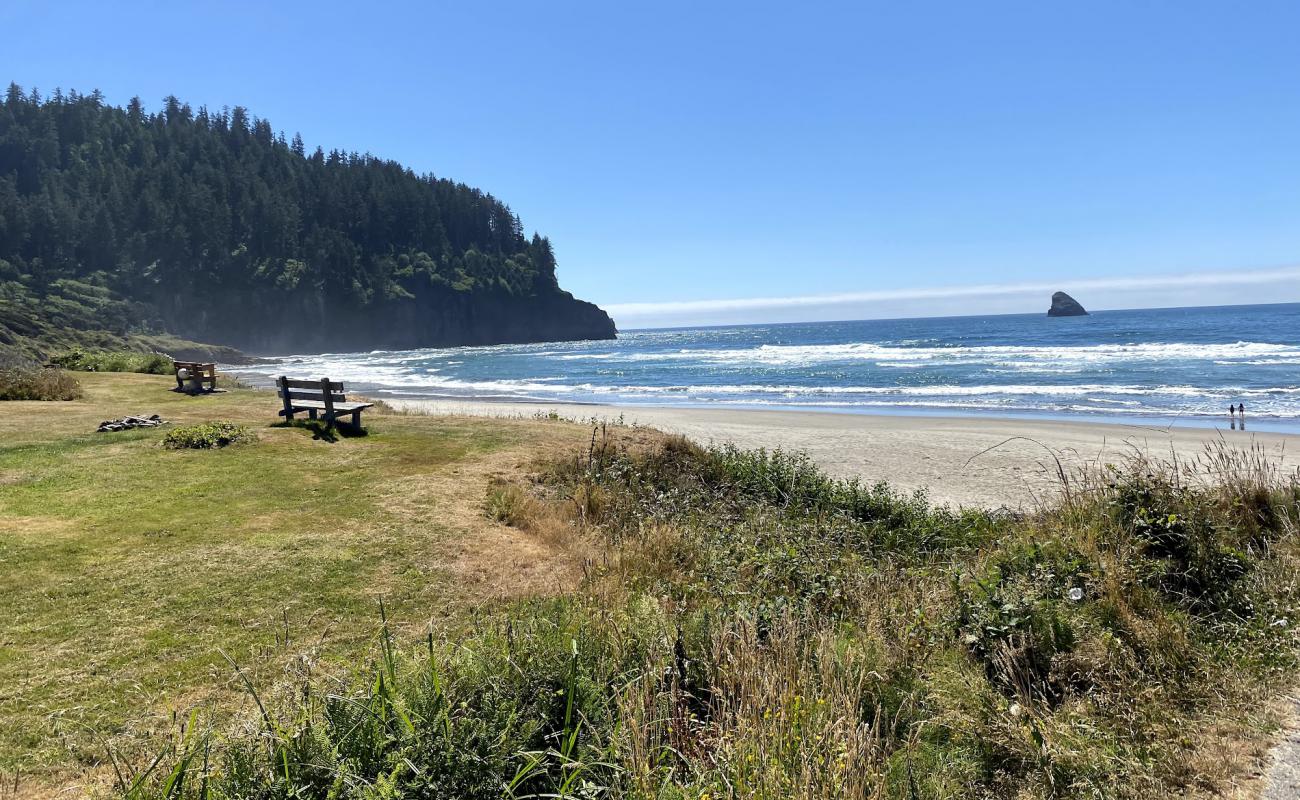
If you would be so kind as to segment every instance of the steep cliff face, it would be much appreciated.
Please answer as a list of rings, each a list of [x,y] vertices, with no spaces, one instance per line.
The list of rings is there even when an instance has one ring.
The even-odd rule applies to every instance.
[[[1049,317],[1078,316],[1088,315],[1087,311],[1073,298],[1064,292],[1057,291],[1053,294],[1051,306],[1047,313]]]
[[[179,298],[162,314],[167,329],[187,338],[230,345],[253,354],[273,354],[478,345],[615,338],[615,323],[602,309],[562,291],[534,296],[519,296],[504,292],[476,292],[472,294],[448,290],[421,296],[357,306],[330,294],[303,295],[241,293],[216,298],[208,307]]]

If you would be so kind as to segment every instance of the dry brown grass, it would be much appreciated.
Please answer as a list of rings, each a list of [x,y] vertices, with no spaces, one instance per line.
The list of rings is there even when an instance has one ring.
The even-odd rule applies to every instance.
[[[0,366],[0,401],[70,401],[82,397],[82,389],[76,379],[62,369],[44,369],[15,367],[5,368]]]

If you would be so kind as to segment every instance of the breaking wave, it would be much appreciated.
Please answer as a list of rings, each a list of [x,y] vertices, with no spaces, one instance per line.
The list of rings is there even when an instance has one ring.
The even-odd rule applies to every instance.
[[[1221,416],[1227,403],[1247,403],[1251,416],[1300,420],[1300,304],[1242,309],[1187,309],[1156,312],[1109,312],[1063,323],[1034,316],[741,327],[632,332],[612,342],[578,342],[286,356],[260,366],[231,369],[267,382],[269,375],[326,376],[351,383],[350,388],[397,397],[446,397],[587,402],[812,408],[877,411],[893,408],[1108,415]]]

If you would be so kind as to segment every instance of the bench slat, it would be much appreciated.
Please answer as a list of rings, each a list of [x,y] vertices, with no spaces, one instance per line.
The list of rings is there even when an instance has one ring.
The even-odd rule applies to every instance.
[[[374,407],[372,403],[346,402],[344,403],[334,403],[334,410],[341,414]],[[291,403],[295,412],[312,409],[321,410],[327,409],[325,403],[318,401],[304,400],[296,400]]]
[[[315,391],[303,390],[290,390],[286,391],[282,389],[277,392],[278,396],[282,398],[287,395],[291,400],[305,400],[323,402],[323,394],[320,390]],[[346,396],[340,392],[331,392],[331,396],[335,403],[346,401]]]
[[[315,390],[319,394],[322,386],[322,381],[318,380],[308,380],[291,379],[287,380],[277,380],[277,386],[280,388]],[[340,393],[344,392],[344,385],[340,382],[333,382],[332,380],[329,384],[331,391]]]

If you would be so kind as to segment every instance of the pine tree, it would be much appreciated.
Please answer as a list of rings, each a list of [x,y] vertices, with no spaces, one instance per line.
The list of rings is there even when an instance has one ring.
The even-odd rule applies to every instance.
[[[359,312],[388,303],[424,302],[451,293],[482,297],[495,293],[517,297],[558,295],[554,254],[545,237],[524,238],[521,218],[491,194],[369,155],[317,148],[308,156],[300,134],[289,142],[242,106],[197,112],[174,95],[164,98],[160,113],[150,114],[137,96],[122,109],[108,105],[98,90],[88,95],[56,90],[49,100],[10,83],[0,115],[0,298],[19,290],[39,300],[83,283],[101,287],[134,310],[117,315],[146,328],[181,315],[175,298],[198,291],[224,297],[250,296],[271,307],[318,309],[338,293]]]

